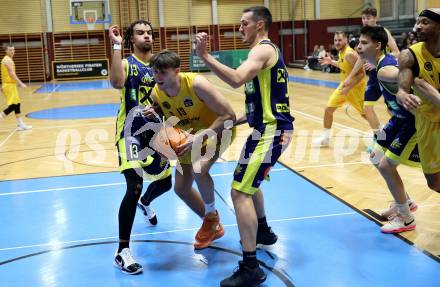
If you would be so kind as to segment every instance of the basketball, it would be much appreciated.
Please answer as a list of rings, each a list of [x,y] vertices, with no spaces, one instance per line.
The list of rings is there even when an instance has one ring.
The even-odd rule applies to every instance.
[[[178,151],[178,147],[186,142],[187,142],[187,136],[184,131],[178,128],[174,127],[164,127],[159,130],[153,142],[153,148],[163,157],[170,159],[178,159],[176,154]]]

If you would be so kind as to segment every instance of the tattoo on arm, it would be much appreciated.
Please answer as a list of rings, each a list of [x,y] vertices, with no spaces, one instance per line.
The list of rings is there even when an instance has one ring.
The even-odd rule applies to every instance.
[[[413,56],[409,50],[405,50],[400,53],[400,54],[398,58],[399,66],[399,73],[398,77],[399,89],[401,89],[410,94],[411,86],[414,82],[414,77],[412,69],[412,67],[414,64],[414,60]]]

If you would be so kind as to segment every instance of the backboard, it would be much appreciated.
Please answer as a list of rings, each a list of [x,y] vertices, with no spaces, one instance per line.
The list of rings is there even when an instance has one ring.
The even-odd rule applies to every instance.
[[[92,18],[96,19],[96,24],[100,24],[111,23],[111,17],[110,13],[108,0],[67,0],[70,1],[70,24],[87,24],[86,20]]]

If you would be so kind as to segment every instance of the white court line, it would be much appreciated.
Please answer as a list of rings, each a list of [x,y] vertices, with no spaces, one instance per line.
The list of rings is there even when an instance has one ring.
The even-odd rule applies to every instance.
[[[113,183],[101,184],[91,185],[77,186],[65,187],[46,189],[35,190],[23,191],[4,193],[0,193],[0,196],[15,195],[27,194],[34,193],[38,193],[54,191],[70,190],[74,190],[92,188],[111,186],[121,185],[125,185],[127,183],[125,182],[117,182]],[[211,176],[213,177],[226,176],[233,175],[233,172],[227,172],[229,173],[212,174]],[[284,168],[278,168],[280,169],[276,169],[270,170],[273,172],[284,171],[288,169]],[[143,181],[146,182],[151,182],[149,181]]]
[[[51,94],[55,92],[56,92],[57,89],[61,87],[61,86],[62,85],[56,84],[54,89],[49,92],[49,94]]]
[[[74,190],[92,188],[111,186],[124,185],[127,183],[123,182],[116,182],[114,183],[100,184],[79,186],[63,187],[47,189],[32,190],[3,193],[0,193],[0,196],[18,195],[36,193],[49,192],[53,191]],[[343,167],[344,165],[348,165],[367,164],[361,161],[359,162],[343,163],[327,164],[317,165],[305,166],[293,167],[293,169],[319,168],[324,167]],[[234,172],[229,172],[227,173],[211,174],[212,177],[228,176],[233,175]],[[286,168],[278,168],[276,169],[271,169],[271,172],[277,172],[289,170]],[[143,182],[149,182],[148,180]]]
[[[62,242],[38,244],[33,245],[19,246],[3,248],[0,248],[0,251],[4,251],[22,249],[40,247],[53,247],[50,249],[60,249],[63,245],[70,244],[74,244],[88,242],[108,240],[114,239],[118,239],[118,236],[114,236],[110,237],[106,237],[76,240]],[[357,212],[347,212],[345,213],[340,213],[320,215],[313,216],[297,217],[281,219],[273,220],[269,220],[268,223],[275,222],[282,222],[298,220],[302,220],[331,217],[342,216],[357,214]],[[131,238],[136,237],[148,235],[153,235],[175,233],[189,231],[195,231],[199,229],[199,227],[191,228],[171,230],[167,231],[153,232],[133,234],[132,233]],[[238,225],[236,224],[231,224],[225,225],[222,226],[229,227],[233,227]]]
[[[90,185],[80,186],[64,187],[47,189],[33,190],[27,191],[23,191],[4,193],[0,193],[0,196],[15,195],[27,194],[34,193],[38,193],[54,191],[71,190],[83,189],[100,187],[111,186],[122,185],[127,184],[124,182],[118,182],[114,183],[102,184]]]
[[[0,149],[9,139],[10,138],[11,138],[13,134],[17,131],[17,128],[13,128],[15,129],[11,132],[10,133],[0,144]]]
[[[295,169],[300,169],[313,168],[332,167],[343,167],[347,165],[357,165],[362,164],[371,165],[371,162],[368,162],[361,161],[357,162],[342,163],[326,164],[316,165],[300,166],[296,166],[292,168]]]
[[[110,124],[114,125],[114,119],[113,117],[111,118],[97,118],[92,120],[107,121],[112,121],[111,123],[105,122],[91,123],[87,124],[79,123],[67,125],[54,125],[38,127],[34,127],[36,126],[34,124],[32,131],[37,130],[60,129],[58,128],[74,128],[80,126],[80,127],[89,126],[106,125],[110,125]],[[0,130],[0,132],[3,132],[8,131],[10,130]]]

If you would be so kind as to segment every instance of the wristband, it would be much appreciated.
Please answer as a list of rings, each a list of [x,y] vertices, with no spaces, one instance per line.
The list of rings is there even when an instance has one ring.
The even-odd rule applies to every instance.
[[[113,50],[117,50],[121,51],[122,49],[122,45],[118,43],[114,43],[113,46]]]

